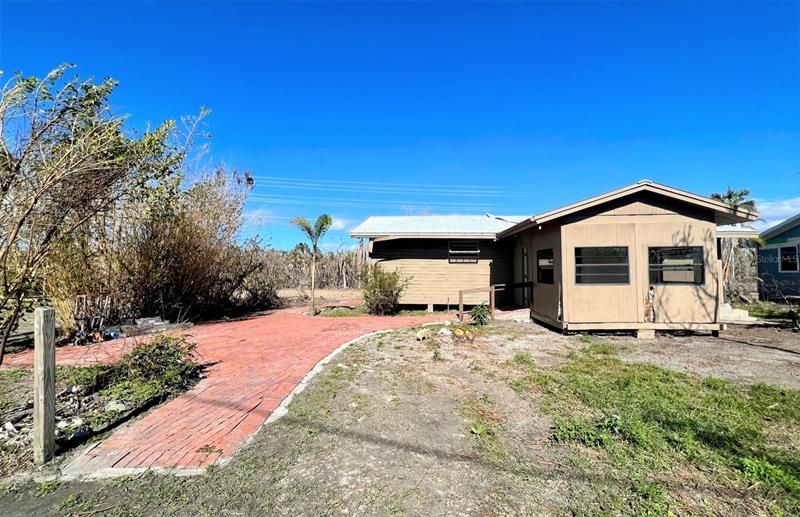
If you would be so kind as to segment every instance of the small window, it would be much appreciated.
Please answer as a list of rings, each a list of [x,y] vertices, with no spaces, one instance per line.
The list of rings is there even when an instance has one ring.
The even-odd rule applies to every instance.
[[[704,256],[703,247],[650,247],[649,252],[649,279],[651,285],[664,284],[704,284]]]
[[[554,258],[553,249],[537,250],[537,282],[541,284],[554,284]]]
[[[449,241],[448,246],[448,255],[449,263],[477,263],[479,256],[479,245],[478,241]]]
[[[629,283],[628,247],[575,247],[576,284],[625,284]]]
[[[798,272],[798,249],[796,245],[791,247],[780,247],[780,272]]]

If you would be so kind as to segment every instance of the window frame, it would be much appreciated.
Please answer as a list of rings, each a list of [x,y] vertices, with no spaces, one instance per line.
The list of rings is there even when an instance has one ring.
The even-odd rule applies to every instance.
[[[536,283],[544,285],[555,285],[555,257],[553,248],[546,248],[544,249],[540,249],[536,251]],[[541,266],[540,261],[541,260],[540,255],[544,252],[549,252],[551,264],[550,264],[549,268]],[[551,271],[551,277],[550,281],[542,281],[542,271]],[[548,259],[545,255],[544,260]]]
[[[701,286],[706,284],[706,271],[705,246],[648,246],[648,284],[652,286],[654,285],[667,286],[673,285],[696,286]],[[653,264],[652,257],[653,250],[662,250],[664,249],[681,250],[679,249],[696,250],[690,253],[694,253],[699,250],[700,263],[691,263],[691,269],[672,269],[672,271],[692,271],[693,273],[700,272],[700,281],[693,280],[691,281],[663,281],[663,274],[665,270],[664,264]],[[652,277],[653,273],[660,273],[661,280],[654,282]],[[654,269],[653,266],[662,266]]]
[[[793,246],[778,246],[778,271],[781,273],[795,273],[800,272],[800,250],[798,250],[798,244]],[[783,253],[782,255],[784,249],[794,249],[795,255],[795,269],[783,269]]]
[[[453,264],[475,264],[479,262],[480,254],[480,241],[476,240],[448,240],[448,263]],[[453,249],[453,244],[464,246],[474,245],[474,250],[466,249]]]
[[[574,280],[576,286],[618,286],[631,285],[630,262],[630,251],[629,246],[615,245],[609,246],[575,246],[573,252],[575,272]],[[625,250],[624,259],[625,257],[625,263],[612,263],[578,264],[578,250],[584,249],[612,249]],[[598,266],[600,267],[607,266],[617,267],[626,266],[625,275],[620,274],[606,273],[602,274],[592,273],[579,273],[579,268],[587,266]],[[579,278],[588,276],[625,276],[625,281],[609,282],[582,282]]]

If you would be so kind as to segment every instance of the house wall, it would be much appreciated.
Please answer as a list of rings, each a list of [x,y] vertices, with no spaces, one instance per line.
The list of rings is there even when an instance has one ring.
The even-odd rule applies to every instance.
[[[514,266],[515,282],[523,282],[523,275],[522,248],[526,247],[528,251],[528,279],[534,284],[532,293],[529,297],[530,307],[534,314],[546,319],[559,320],[561,315],[559,309],[561,294],[562,271],[559,265],[562,261],[561,231],[557,225],[548,228],[527,230],[517,234],[514,244]],[[554,257],[554,284],[543,284],[538,282],[537,267],[537,252],[546,249],[552,249]],[[519,305],[523,305],[523,294],[521,288],[514,293],[514,302]]]
[[[370,258],[388,269],[399,271],[411,281],[401,297],[400,304],[458,304],[458,291],[482,287],[486,287],[487,291],[483,293],[464,294],[464,303],[470,305],[488,301],[488,287],[493,284],[510,282],[513,276],[513,267],[510,243],[498,243],[492,240],[481,240],[479,246],[480,251],[478,263],[448,263],[448,239],[396,239],[392,240],[373,242]],[[497,304],[503,304],[505,293],[498,293]]]
[[[758,248],[758,273],[760,280],[760,294],[763,299],[782,301],[784,296],[800,296],[800,272],[781,272],[779,268],[779,249],[785,246],[800,246],[800,224],[768,240],[764,247]]]
[[[663,198],[646,194],[641,194],[616,201],[563,220],[561,226],[564,321],[580,323],[626,323],[647,322],[650,303],[655,310],[655,323],[714,323],[716,319],[718,267],[716,257],[716,229],[712,214]],[[655,285],[652,300],[649,293],[648,249],[652,246],[704,246],[705,276],[704,285]],[[628,246],[630,282],[624,285],[588,285],[575,283],[575,248],[582,246]]]

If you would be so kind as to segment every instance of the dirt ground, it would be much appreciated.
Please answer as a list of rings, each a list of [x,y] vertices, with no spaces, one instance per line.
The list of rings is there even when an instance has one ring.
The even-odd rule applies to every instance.
[[[292,404],[288,416],[268,426],[227,466],[212,469],[206,476],[186,478],[153,475],[89,483],[0,485],[0,507],[5,515],[87,515],[97,513],[116,515],[339,515],[542,515],[582,513],[582,494],[599,483],[611,492],[620,489],[613,477],[578,464],[568,447],[551,442],[553,421],[541,407],[543,394],[520,393],[511,388],[506,372],[520,352],[531,355],[537,365],[557,367],[592,340],[558,334],[533,324],[504,322],[469,339],[444,336],[433,326],[425,340],[417,340],[418,328],[370,337],[343,351]],[[713,375],[744,384],[765,381],[791,387],[799,387],[800,341],[797,334],[769,329],[733,329],[720,339],[696,336],[662,337],[649,342],[622,337],[602,337],[616,344],[624,361],[651,362],[705,376]]]
[[[360,289],[316,289],[317,304],[320,306],[345,304],[346,305],[356,305],[360,303],[362,298],[362,294]],[[278,296],[289,306],[293,306],[306,305],[310,304],[310,289],[292,288],[278,289]]]
[[[608,336],[604,338],[620,346],[621,358],[635,362],[646,362],[704,377],[711,376],[722,378],[740,384],[748,385],[763,382],[782,385],[800,391],[800,333],[777,327],[731,325],[728,331],[722,332],[719,338],[703,335],[678,336],[666,334],[660,335],[654,340],[638,340],[627,337],[614,337]]]

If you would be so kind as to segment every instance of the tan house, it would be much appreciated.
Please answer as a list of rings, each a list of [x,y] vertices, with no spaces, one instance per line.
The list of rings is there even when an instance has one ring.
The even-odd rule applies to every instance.
[[[434,216],[370,218],[353,230],[352,237],[370,238],[370,258],[402,272],[412,279],[401,303],[433,305],[456,304],[458,291],[514,282],[532,282],[533,289],[517,289],[503,301],[529,307],[533,319],[566,331],[599,330],[631,330],[648,337],[656,330],[708,330],[716,332],[724,328],[719,316],[722,301],[718,255],[717,226],[756,220],[758,213],[734,208],[717,201],[646,180],[632,185],[532,217],[466,216]],[[465,298],[465,303],[481,303],[487,297],[480,293]]]

